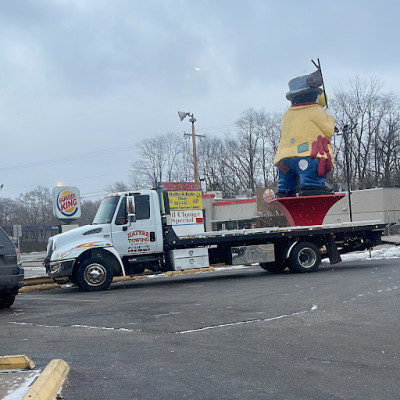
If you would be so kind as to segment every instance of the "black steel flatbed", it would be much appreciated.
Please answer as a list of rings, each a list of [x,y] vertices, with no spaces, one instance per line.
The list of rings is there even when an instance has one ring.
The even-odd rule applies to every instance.
[[[328,237],[332,238],[336,241],[353,240],[361,235],[373,239],[374,245],[379,244],[375,242],[380,239],[387,224],[379,221],[365,221],[361,222],[347,222],[338,224],[305,226],[283,227],[277,227],[235,230],[205,232],[194,235],[178,237],[170,227],[167,236],[167,244],[170,249],[178,249],[192,247],[220,245],[239,246],[267,243],[272,243],[276,244],[294,239],[301,240],[320,240]]]

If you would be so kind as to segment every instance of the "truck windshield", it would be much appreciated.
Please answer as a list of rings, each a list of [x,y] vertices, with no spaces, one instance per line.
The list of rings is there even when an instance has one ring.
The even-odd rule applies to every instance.
[[[111,223],[113,217],[120,198],[119,196],[111,196],[106,198],[102,201],[96,214],[93,221],[93,224],[100,224]]]

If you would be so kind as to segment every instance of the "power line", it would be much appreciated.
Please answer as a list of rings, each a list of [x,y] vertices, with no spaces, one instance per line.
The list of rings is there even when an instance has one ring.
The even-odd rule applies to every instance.
[[[0,171],[13,171],[42,166],[73,161],[78,159],[80,160],[98,156],[107,155],[129,151],[137,148],[137,143],[132,143],[110,148],[97,150],[68,156],[62,158],[15,165],[14,166],[0,167]],[[202,134],[214,134],[234,128],[236,124],[225,124],[216,126],[200,128],[196,130],[198,132]],[[84,177],[63,179],[72,182],[81,181],[113,175],[126,173],[128,171],[115,171],[117,172],[93,175]],[[25,190],[28,188],[35,188],[39,186],[45,186],[49,184],[38,184],[23,186],[6,187],[5,192],[8,190]],[[101,191],[93,192],[82,194],[82,198],[89,198],[102,196],[106,194],[106,189]],[[49,186],[53,186],[52,182]],[[173,132],[177,134],[179,132]]]
[[[74,178],[70,178],[67,180],[73,182],[77,181],[88,180],[90,179],[103,177],[112,175],[125,173],[127,171],[113,171],[115,172],[111,172],[103,174],[93,175],[85,177]],[[53,183],[49,184],[44,183],[40,184],[41,183],[37,184],[9,187],[4,187],[4,192],[7,192],[7,190],[20,190],[30,188],[36,188],[39,186],[54,186],[54,184]],[[102,194],[106,194],[107,193],[106,189],[101,191],[97,191]],[[97,193],[95,192],[89,192],[92,193]],[[91,196],[89,197],[93,197],[95,196]]]
[[[97,156],[108,155],[122,152],[126,152],[137,148],[137,143],[131,143],[112,148],[102,149],[90,152],[76,154],[61,158],[53,159],[52,160],[38,161],[29,163],[12,165],[13,166],[0,167],[0,171],[12,171],[25,169],[34,167],[45,166],[53,164],[61,163],[84,159],[93,157]],[[211,127],[208,127],[196,129],[197,132],[207,134],[205,133],[212,134],[219,133],[235,126],[234,124],[228,124]]]
[[[225,131],[229,129],[233,128],[237,125],[233,124],[225,124],[227,125],[222,125],[213,127],[197,128],[196,129],[197,132],[208,133],[210,133],[218,131]]]
[[[92,157],[97,156],[115,154],[113,153],[123,152],[131,150],[137,146],[137,144],[133,144],[129,145],[126,145],[113,148],[104,149],[91,152],[77,154],[61,158],[51,160],[32,162],[33,163],[20,164],[4,167],[0,167],[0,171],[18,170],[40,166],[44,166],[52,164],[61,163],[72,161],[79,159],[83,159]]]

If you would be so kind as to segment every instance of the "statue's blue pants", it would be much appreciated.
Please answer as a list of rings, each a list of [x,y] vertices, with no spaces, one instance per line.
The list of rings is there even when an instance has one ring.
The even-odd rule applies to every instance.
[[[323,177],[318,176],[318,168],[319,158],[313,159],[309,157],[297,158],[286,159],[279,162],[278,167],[278,192],[283,192],[295,195],[298,184],[302,188],[312,187],[313,188],[324,187],[326,182],[326,173]]]

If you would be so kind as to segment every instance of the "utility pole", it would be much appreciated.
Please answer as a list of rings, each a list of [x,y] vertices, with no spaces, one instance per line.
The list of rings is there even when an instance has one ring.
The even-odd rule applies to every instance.
[[[193,112],[192,114],[188,112],[182,112],[178,111],[178,115],[179,115],[181,122],[187,116],[191,117],[190,118],[189,120],[192,124],[192,128],[191,132],[193,153],[193,160],[194,178],[194,182],[199,182],[198,171],[197,159],[196,140],[196,136],[202,137],[200,136],[202,135],[196,135],[195,132],[195,127],[194,122],[195,124],[196,120],[194,117]],[[187,133],[183,135],[187,136]]]
[[[198,174],[197,157],[196,144],[195,127],[194,122],[195,124],[196,120],[193,115],[192,113],[189,120],[192,124],[192,136],[193,156],[194,176],[194,182],[198,182]]]

